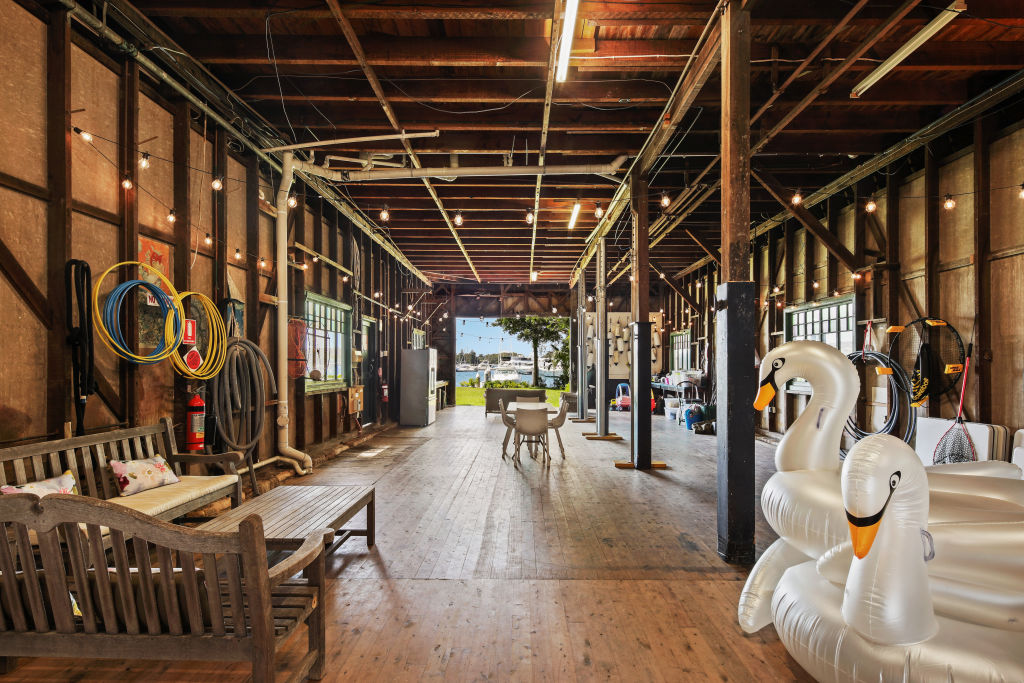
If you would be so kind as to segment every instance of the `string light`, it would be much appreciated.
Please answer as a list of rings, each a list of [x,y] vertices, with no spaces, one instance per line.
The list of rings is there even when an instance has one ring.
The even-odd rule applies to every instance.
[[[557,307],[553,306],[552,309],[552,313],[555,314],[557,313]]]
[[[126,190],[131,190],[133,187],[133,183],[131,179],[126,175],[123,179],[121,183],[122,187]]]
[[[342,280],[345,284],[346,283],[349,281],[349,277],[348,275],[344,275],[342,278]]]
[[[1019,198],[1024,199],[1024,182],[1022,182],[1020,186]]]
[[[88,132],[78,127],[73,127],[73,132],[79,135],[85,142],[90,143],[93,141],[93,136]]]
[[[852,279],[857,280],[863,279],[862,278],[862,274],[859,272],[856,272],[852,273]]]
[[[525,214],[525,220],[528,225],[532,225],[534,223],[535,217],[532,209]]]
[[[314,254],[312,258],[313,263],[317,263],[319,260],[319,256]]]
[[[819,283],[816,279],[812,282],[812,286],[814,289],[818,289],[819,287]]]
[[[803,200],[803,198],[800,190],[799,189],[791,196],[791,204],[795,206],[801,204]]]
[[[772,291],[773,291],[774,294],[778,294],[780,291],[780,287],[776,285],[777,286],[774,286]]]
[[[212,179],[211,183],[211,187],[214,191],[218,191],[222,190],[224,186],[222,177],[218,176]]]
[[[589,302],[593,302],[594,300],[594,296],[592,295],[588,295],[587,297],[587,301]]]
[[[212,238],[210,234],[211,233],[206,233],[204,240],[205,245],[210,246],[212,243]]]
[[[604,214],[604,210],[600,202],[597,202],[595,209],[594,214],[597,219],[601,219]]]
[[[138,164],[141,169],[145,169],[149,168],[150,164],[150,154],[147,152],[143,152],[139,160]]]
[[[530,275],[531,282],[535,282],[538,280],[539,276],[539,271],[532,271]]]
[[[411,311],[413,309],[413,305],[411,304],[410,304],[406,307]]]
[[[629,281],[632,282],[636,281],[635,280],[635,276],[631,274],[629,277]]]
[[[307,264],[304,260],[301,265],[302,270],[308,270],[308,262]]]
[[[174,223],[176,220],[176,213],[174,209],[170,209],[166,219],[168,223]]]
[[[779,301],[777,301],[776,307],[780,309],[783,307],[783,303],[780,299]]]
[[[258,263],[258,267],[262,269],[266,266],[266,262],[265,258],[261,256],[259,259]]]
[[[659,273],[659,278],[663,280],[665,279],[665,274],[662,272]]]
[[[698,288],[698,289],[702,287],[702,283],[699,279],[696,283],[696,288]]]
[[[837,289],[833,291],[833,297],[838,297],[840,293],[838,289]]]
[[[381,292],[377,291],[376,290],[373,294],[373,297],[377,299],[379,299],[381,295]]]
[[[287,206],[291,208],[295,208],[298,202],[297,198],[293,195],[289,195],[287,202]]]
[[[384,205],[379,214],[381,222],[385,223],[389,221],[390,217],[388,206]]]
[[[669,195],[665,192],[662,192],[661,196],[660,203],[663,208],[668,208],[671,202]]]
[[[865,211],[868,213],[874,213],[877,209],[877,204],[874,197],[872,196],[865,205]]]
[[[943,208],[946,210],[951,210],[955,208],[956,203],[951,194],[946,194],[943,203]]]
[[[236,250],[234,256],[235,260],[240,260],[242,259],[242,255],[240,249],[236,248]]]
[[[461,226],[463,223],[463,219],[461,211],[457,211],[453,219],[454,224],[457,226]]]

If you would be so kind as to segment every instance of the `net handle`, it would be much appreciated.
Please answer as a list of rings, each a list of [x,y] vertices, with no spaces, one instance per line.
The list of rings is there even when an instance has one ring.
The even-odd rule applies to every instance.
[[[969,366],[971,357],[972,347],[974,345],[970,344],[968,350],[965,360],[962,384],[958,408],[957,417],[958,422],[962,419],[962,411],[968,375]]]

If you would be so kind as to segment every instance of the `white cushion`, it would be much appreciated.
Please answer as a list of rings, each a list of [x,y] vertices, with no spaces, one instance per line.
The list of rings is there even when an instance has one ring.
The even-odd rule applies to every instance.
[[[130,496],[111,498],[108,502],[127,507],[152,516],[157,516],[167,511],[218,490],[234,485],[239,476],[235,474],[214,476],[181,476],[179,482],[143,491]]]

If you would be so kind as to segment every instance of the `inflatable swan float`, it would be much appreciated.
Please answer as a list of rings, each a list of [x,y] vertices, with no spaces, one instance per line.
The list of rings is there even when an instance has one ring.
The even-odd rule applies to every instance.
[[[892,436],[877,435],[867,437],[853,447],[842,468],[842,499],[850,538],[818,561],[801,563],[784,572],[773,595],[771,611],[779,636],[794,659],[819,681],[976,681],[1004,682],[1024,680],[1024,632],[1009,629],[1022,615],[1021,542],[1024,538],[1024,523],[929,525],[928,476],[912,448]],[[981,536],[988,545],[984,559],[961,554],[946,559],[948,565],[972,564],[984,571],[990,563],[1016,566],[1016,577],[1003,576],[1003,585],[988,583],[989,577],[974,576],[982,581],[973,589],[1000,593],[1007,600],[1006,609],[983,626],[957,615],[945,616],[932,599],[940,592],[956,592],[958,599],[946,602],[977,616],[969,607],[974,598],[971,585],[951,578],[940,579],[926,569],[926,561],[937,556],[939,534],[962,537]]]
[[[772,594],[783,573],[792,566],[818,558],[844,541],[848,532],[840,491],[839,451],[845,420],[855,407],[860,383],[856,369],[843,353],[818,341],[794,341],[781,345],[766,355],[761,365],[761,382],[754,408],[763,409],[771,402],[781,385],[795,377],[805,378],[813,388],[808,404],[780,441],[774,458],[777,471],[766,484],[761,495],[761,505],[767,521],[780,537],[762,555],[752,570],[739,600],[738,619],[745,632],[754,633],[772,622],[771,606]],[[985,462],[927,467],[927,486],[930,491],[929,523],[945,523],[1024,522],[1024,487],[1019,466],[1001,462]]]

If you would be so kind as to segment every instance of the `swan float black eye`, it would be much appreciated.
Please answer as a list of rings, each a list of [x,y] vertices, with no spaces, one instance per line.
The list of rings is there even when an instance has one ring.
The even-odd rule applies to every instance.
[[[775,373],[785,365],[785,358],[778,358],[772,361],[770,373],[760,382],[758,393],[754,403],[755,410],[762,410],[770,404],[778,390],[777,384],[775,378]]]

